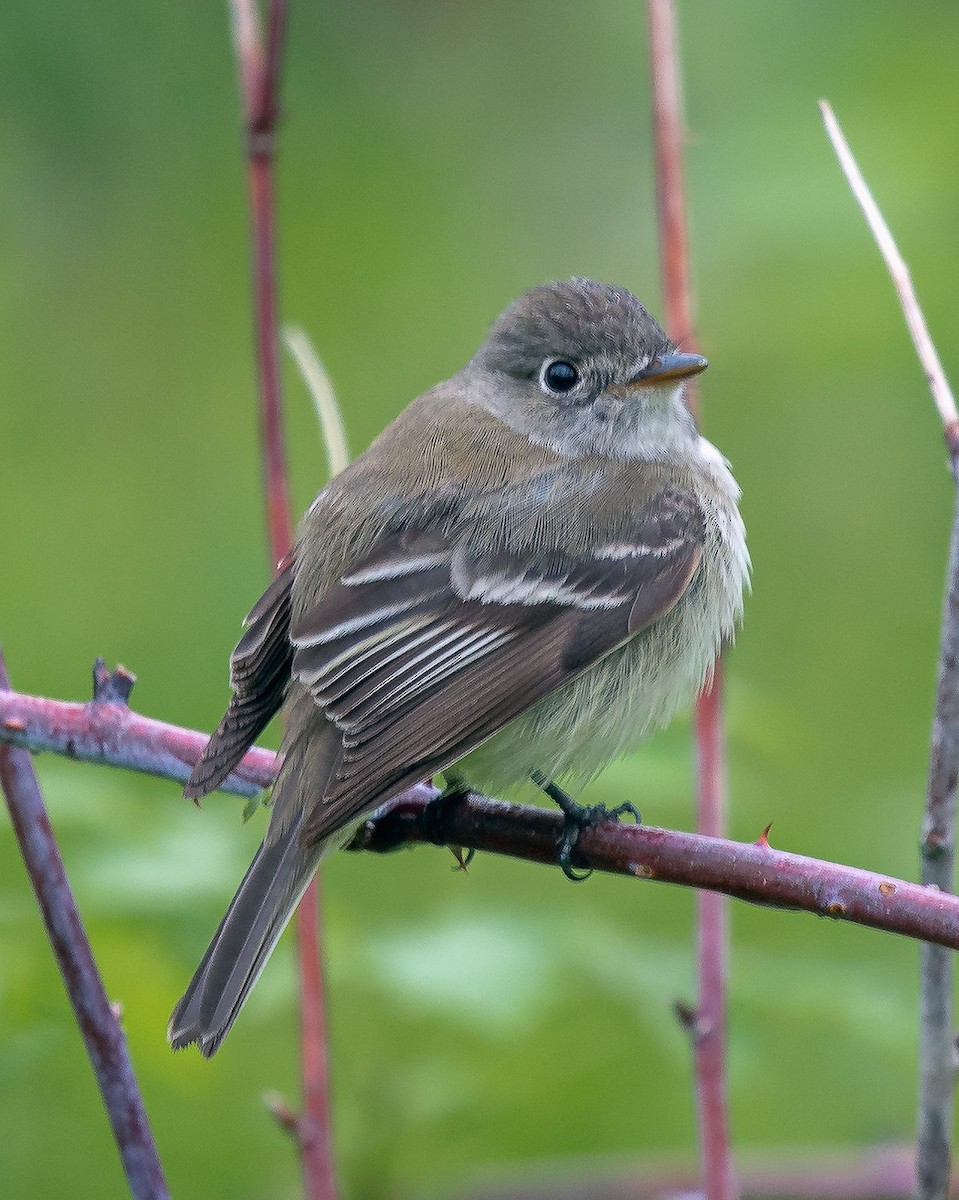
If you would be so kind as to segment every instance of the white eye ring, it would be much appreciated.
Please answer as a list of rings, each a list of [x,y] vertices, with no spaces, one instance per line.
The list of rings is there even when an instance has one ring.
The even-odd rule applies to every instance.
[[[561,396],[566,395],[576,387],[580,380],[580,372],[573,362],[563,359],[551,359],[544,362],[540,371],[539,380],[541,388],[549,394],[555,396]]]

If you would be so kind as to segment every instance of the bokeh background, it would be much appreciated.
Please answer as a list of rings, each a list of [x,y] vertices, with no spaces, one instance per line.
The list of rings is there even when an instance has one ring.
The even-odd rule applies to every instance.
[[[700,343],[713,363],[703,385],[706,430],[734,462],[756,570],[745,630],[728,663],[732,834],[751,841],[770,820],[776,845],[914,878],[952,491],[936,419],[887,280],[820,127],[816,99],[831,99],[911,263],[931,327],[953,375],[959,91],[955,67],[959,11],[953,2],[680,2],[689,141],[687,162]],[[50,3],[7,7],[0,49],[0,632],[16,686],[29,692],[85,699],[95,654],[136,670],[135,706],[154,717],[208,729],[226,700],[226,656],[267,575],[251,356],[245,192],[233,65],[223,4]],[[355,453],[414,395],[463,364],[494,315],[529,284],[578,273],[624,283],[660,312],[644,19],[638,0],[489,2],[294,0],[290,23],[278,181],[282,314],[309,330],[333,378]],[[464,877],[440,849],[388,857],[338,856],[325,871],[336,1147],[345,1198],[443,1197],[537,1161],[563,1170],[695,1152],[690,1053],[670,1006],[693,995],[692,893],[598,877],[574,888],[558,872],[482,856]],[[170,784],[47,758],[38,767],[110,995],[118,1000],[174,1195],[207,1199],[298,1196],[297,1161],[261,1104],[267,1090],[297,1096],[292,953],[285,941],[217,1060],[168,1053],[165,1022],[262,832],[262,813],[243,826],[237,799],[215,796],[198,812]],[[736,1145],[772,1153],[910,1138],[915,1120],[917,947],[903,939],[740,905],[732,909],[730,1084]],[[97,1094],[4,814],[0,830],[0,1188],[9,1197],[121,1197],[125,1189]],[[690,726],[685,718],[595,785],[596,798],[635,800],[651,824],[690,826]],[[298,511],[324,481],[325,459],[308,396],[287,363],[288,442]]]

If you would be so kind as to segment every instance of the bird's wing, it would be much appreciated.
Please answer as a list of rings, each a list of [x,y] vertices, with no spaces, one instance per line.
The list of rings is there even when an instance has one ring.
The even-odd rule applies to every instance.
[[[291,590],[295,569],[295,561],[291,553],[281,564],[278,572],[245,621],[246,630],[231,657],[230,681],[233,692],[228,708],[196,764],[183,792],[187,798],[198,799],[217,788],[235,767],[282,704],[292,668],[293,647],[289,639],[291,615]]]
[[[304,826],[304,840],[320,839],[407,786],[446,768],[536,703],[670,610],[685,591],[700,560],[704,538],[704,517],[693,493],[673,486],[658,493],[638,515],[631,537],[601,544],[584,555],[534,559],[508,551],[478,553],[440,534],[407,531],[386,538],[293,625],[293,674],[343,734],[341,765]]]

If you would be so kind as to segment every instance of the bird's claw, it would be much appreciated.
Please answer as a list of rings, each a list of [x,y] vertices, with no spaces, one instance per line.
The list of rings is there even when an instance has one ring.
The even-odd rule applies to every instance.
[[[539,771],[532,773],[531,777],[534,783],[559,805],[564,815],[564,823],[559,845],[558,863],[568,879],[575,882],[584,881],[592,874],[592,870],[577,874],[572,865],[571,857],[583,829],[605,820],[616,820],[625,815],[631,816],[637,825],[641,823],[641,816],[636,807],[627,801],[610,810],[604,803],[587,806],[581,805]]]
[[[426,839],[435,844],[442,845],[447,844],[443,835],[443,823],[450,810],[470,794],[470,788],[464,781],[457,779],[452,782],[437,796],[426,804],[420,816],[420,820]],[[466,871],[475,854],[475,849],[467,848],[464,856],[462,847],[450,847],[457,860],[454,870]]]

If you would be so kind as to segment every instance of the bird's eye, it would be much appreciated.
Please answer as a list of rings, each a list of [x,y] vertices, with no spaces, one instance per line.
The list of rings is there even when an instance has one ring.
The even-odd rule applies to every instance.
[[[555,394],[562,395],[571,391],[579,381],[579,372],[573,364],[564,360],[550,360],[545,363],[541,372],[541,382],[546,389]]]

